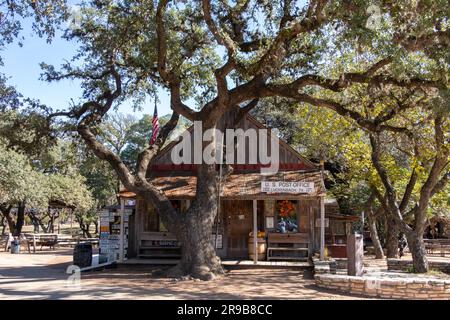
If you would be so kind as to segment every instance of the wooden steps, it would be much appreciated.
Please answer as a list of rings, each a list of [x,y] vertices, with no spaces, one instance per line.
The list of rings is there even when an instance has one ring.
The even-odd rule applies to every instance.
[[[288,269],[301,270],[305,271],[314,269],[310,261],[260,261],[256,264],[251,260],[223,260],[222,263],[223,267],[227,269]],[[180,259],[160,259],[153,258],[149,259],[129,259],[120,264],[131,265],[153,265],[157,266],[172,265],[176,265]]]
[[[170,247],[154,246],[142,246],[141,245],[140,250],[180,250],[180,247]]]
[[[181,249],[178,242],[174,236],[169,233],[165,232],[154,232],[152,233],[144,234],[140,240],[140,243],[138,252],[137,257],[145,260],[154,259],[162,260],[169,259],[179,259],[181,256]]]
[[[154,258],[180,258],[180,254],[169,254],[163,253],[165,254],[139,254],[139,258],[149,259]]]

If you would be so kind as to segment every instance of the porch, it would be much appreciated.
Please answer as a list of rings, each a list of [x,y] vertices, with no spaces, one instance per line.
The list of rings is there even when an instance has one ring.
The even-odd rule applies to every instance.
[[[253,172],[232,174],[222,187],[220,198],[220,208],[214,224],[211,238],[219,256],[228,264],[245,265],[251,260],[252,264],[269,262],[261,265],[286,265],[305,262],[316,252],[320,252],[323,258],[325,249],[324,188],[321,171],[288,171],[267,177]],[[135,199],[136,208],[135,213],[130,219],[130,233],[128,241],[128,256],[134,263],[137,259],[150,260],[170,264],[180,256],[180,246],[176,237],[170,234],[160,220],[154,208],[128,192],[121,192],[122,200]],[[152,178],[152,182],[168,196],[175,208],[183,213],[187,211],[196,192],[196,176],[191,173],[172,173]],[[271,183],[276,181],[305,187],[294,189],[294,193],[284,192],[268,192],[263,190],[262,182]]]
[[[254,260],[222,260],[222,264],[225,269],[244,269],[248,268],[269,269],[293,269],[312,270],[313,266],[312,262],[308,261],[260,261],[255,265]],[[176,265],[179,260],[177,259],[146,259],[132,258],[120,263],[126,265],[146,265],[163,266],[167,266]]]

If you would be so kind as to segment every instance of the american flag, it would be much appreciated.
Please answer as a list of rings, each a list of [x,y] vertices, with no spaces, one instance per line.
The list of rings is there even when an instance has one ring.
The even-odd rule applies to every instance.
[[[159,120],[158,118],[157,107],[155,103],[155,107],[152,122],[152,126],[153,130],[152,131],[152,135],[150,141],[150,145],[152,145],[156,142],[159,131]]]

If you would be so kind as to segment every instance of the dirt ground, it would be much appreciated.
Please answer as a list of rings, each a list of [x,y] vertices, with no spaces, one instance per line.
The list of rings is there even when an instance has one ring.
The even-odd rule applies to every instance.
[[[34,254],[25,253],[16,255],[4,252],[0,252],[0,299],[151,299],[300,299],[361,299],[361,297],[345,295],[315,287],[311,275],[299,271],[278,269],[264,270],[258,269],[229,271],[225,277],[209,282],[195,281],[176,281],[172,279],[161,278],[154,275],[157,269],[147,266],[120,266],[116,268],[82,273],[79,283],[68,280],[69,275],[66,271],[72,260],[72,250],[58,250],[52,251],[45,251]]]

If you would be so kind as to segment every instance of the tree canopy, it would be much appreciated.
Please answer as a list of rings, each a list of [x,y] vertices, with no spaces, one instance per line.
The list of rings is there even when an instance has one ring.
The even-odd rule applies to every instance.
[[[163,222],[187,246],[177,271],[209,279],[212,273],[220,273],[221,266],[212,246],[199,236],[209,237],[217,207],[217,174],[213,165],[202,164],[197,172],[197,196],[185,216],[180,216],[163,193],[146,180],[149,163],[158,153],[182,116],[191,121],[202,121],[204,129],[215,128],[224,114],[238,106],[243,114],[272,99],[290,102],[274,106],[286,114],[294,112],[295,118],[302,118],[302,109],[290,106],[297,104],[324,115],[316,119],[318,126],[330,127],[342,120],[341,134],[346,146],[345,153],[335,148],[316,150],[317,156],[323,157],[327,153],[340,157],[345,165],[359,167],[359,178],[367,182],[378,200],[395,224],[407,235],[417,270],[423,273],[427,268],[421,233],[425,225],[427,209],[432,198],[444,191],[448,178],[448,122],[449,104],[448,70],[449,58],[448,1],[403,0],[397,1],[258,0],[226,1],[169,1],[105,0],[84,2],[81,6],[77,25],[67,30],[64,37],[81,45],[70,60],[58,67],[43,63],[42,79],[50,82],[79,78],[84,94],[69,110],[59,107],[55,110],[45,109],[45,116],[56,125],[79,134],[88,147],[98,158],[108,161],[125,187],[154,204]],[[101,135],[102,128],[113,110],[132,100],[137,109],[150,97],[157,100],[157,90],[168,90],[173,113],[162,129],[156,144],[139,146],[138,156],[133,150],[132,160],[115,147],[117,141]],[[282,134],[289,133],[281,127]]]

